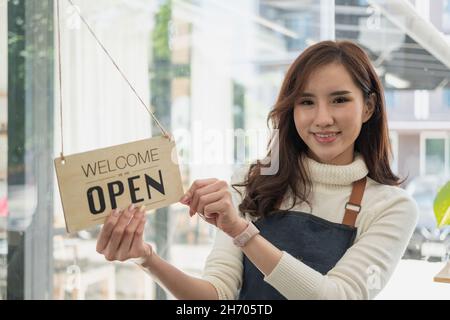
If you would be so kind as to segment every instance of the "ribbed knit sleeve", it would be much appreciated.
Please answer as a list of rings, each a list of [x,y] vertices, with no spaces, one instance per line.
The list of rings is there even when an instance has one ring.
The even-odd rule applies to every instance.
[[[202,278],[210,282],[215,288],[218,294],[220,300],[231,300],[236,298],[238,290],[241,286],[243,267],[243,255],[240,249],[233,245],[231,238],[221,231],[217,231],[215,243],[213,249],[207,258]]]
[[[243,262],[243,254],[241,250],[233,244],[232,239],[221,230],[217,230],[213,248],[206,261],[202,276],[203,279],[209,281],[215,288],[218,294],[220,300],[229,300],[236,299],[239,290],[242,284]],[[230,186],[230,190],[234,207],[237,209],[242,200],[242,194]],[[239,183],[243,181],[246,172],[249,168],[242,168],[234,174],[230,183]]]

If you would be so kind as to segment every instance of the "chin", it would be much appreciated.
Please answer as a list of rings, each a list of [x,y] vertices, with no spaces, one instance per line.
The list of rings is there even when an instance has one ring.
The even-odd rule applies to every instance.
[[[320,155],[318,156],[319,162],[328,164],[332,162],[336,157],[337,156],[331,155]]]

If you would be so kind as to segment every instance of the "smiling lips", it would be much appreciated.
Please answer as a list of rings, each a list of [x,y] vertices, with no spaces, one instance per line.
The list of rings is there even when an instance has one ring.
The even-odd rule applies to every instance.
[[[341,133],[339,132],[319,132],[317,133],[313,133],[314,136],[317,142],[318,141],[320,143],[330,143],[336,140],[338,135]]]

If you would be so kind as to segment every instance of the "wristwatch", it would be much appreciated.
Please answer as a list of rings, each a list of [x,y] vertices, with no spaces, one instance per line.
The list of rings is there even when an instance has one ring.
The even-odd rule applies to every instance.
[[[236,246],[241,247],[245,246],[248,241],[256,235],[260,233],[260,232],[256,226],[251,222],[250,221],[246,229],[240,234],[233,239],[233,242]]]

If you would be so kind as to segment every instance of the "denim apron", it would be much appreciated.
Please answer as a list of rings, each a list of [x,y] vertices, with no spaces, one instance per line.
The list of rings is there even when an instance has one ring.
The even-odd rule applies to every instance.
[[[259,229],[261,235],[279,249],[285,251],[315,270],[324,275],[330,271],[342,257],[355,240],[357,230],[355,226],[357,215],[361,209],[361,204],[366,182],[366,177],[353,183],[351,196],[345,207],[345,214],[342,224],[332,222],[303,212],[295,211],[279,210],[268,216],[261,218],[253,224]],[[274,300],[286,299],[275,289],[263,280],[264,276],[244,254],[243,263],[243,278],[242,287],[239,293],[239,300],[259,300],[263,299]]]

